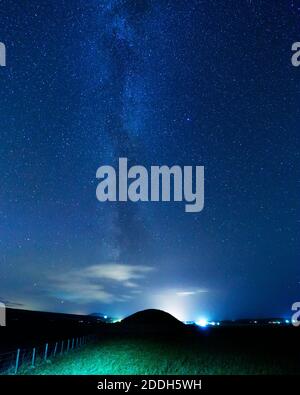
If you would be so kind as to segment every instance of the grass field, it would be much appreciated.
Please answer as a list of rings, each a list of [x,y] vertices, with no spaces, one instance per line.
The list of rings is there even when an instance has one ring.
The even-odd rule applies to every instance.
[[[137,374],[226,374],[282,374],[286,373],[299,374],[299,364],[275,354],[268,354],[262,348],[261,353],[248,349],[243,352],[235,350],[228,344],[221,348],[208,342],[187,339],[173,340],[163,340],[124,338],[115,338],[113,339],[105,339],[94,344],[87,346],[80,350],[47,362],[34,369],[20,371],[21,374],[51,375],[68,375]]]

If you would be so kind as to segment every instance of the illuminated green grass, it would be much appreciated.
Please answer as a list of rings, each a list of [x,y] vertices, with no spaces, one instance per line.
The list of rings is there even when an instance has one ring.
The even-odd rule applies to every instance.
[[[19,373],[24,374],[53,375],[67,375],[136,374],[258,374],[293,373],[296,366],[289,366],[288,361],[277,360],[272,357],[241,354],[240,352],[211,350],[204,347],[200,344],[168,342],[138,339],[110,339],[86,347],[43,364],[35,369],[24,370]]]

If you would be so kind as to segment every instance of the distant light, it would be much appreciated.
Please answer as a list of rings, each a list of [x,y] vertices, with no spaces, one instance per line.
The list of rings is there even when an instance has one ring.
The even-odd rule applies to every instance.
[[[274,324],[272,325],[276,324],[274,325],[279,325],[282,323],[279,321],[269,321],[269,324]]]
[[[286,324],[289,324],[290,322],[287,318],[285,321]]]
[[[184,324],[188,325],[192,325],[196,323],[194,321],[186,320],[188,321],[184,321],[183,320]]]
[[[217,325],[220,326],[220,322],[217,322]]]
[[[104,319],[107,319],[108,318],[107,315],[104,315]]]
[[[196,324],[201,327],[205,327],[209,324],[208,323],[207,319],[203,318],[201,319],[199,319],[196,323]]]
[[[209,323],[213,326],[214,326],[217,324],[213,321]]]

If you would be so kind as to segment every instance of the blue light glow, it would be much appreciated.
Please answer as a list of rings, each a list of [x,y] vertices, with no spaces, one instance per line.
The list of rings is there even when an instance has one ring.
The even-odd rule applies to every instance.
[[[203,318],[199,319],[196,323],[196,324],[201,327],[205,327],[209,324],[208,323],[207,319]]]

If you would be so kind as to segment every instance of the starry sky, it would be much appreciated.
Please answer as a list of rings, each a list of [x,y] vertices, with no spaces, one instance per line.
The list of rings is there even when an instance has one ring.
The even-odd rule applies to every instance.
[[[300,2],[295,0],[278,1],[264,0],[219,1],[201,0],[87,0],[57,1],[33,0],[24,2],[3,0],[0,4],[0,41],[6,44],[8,66],[0,68],[0,162],[1,176],[0,199],[0,299],[10,306],[40,310],[75,313],[100,312],[120,317],[145,308],[161,308],[182,319],[232,319],[246,317],[291,316],[291,304],[300,299],[299,171],[300,69],[291,65],[291,45],[300,39]],[[127,157],[130,165],[201,165],[205,166],[205,209],[199,213],[186,213],[181,202],[99,202],[96,198],[96,169],[102,165],[117,166],[118,157]]]

